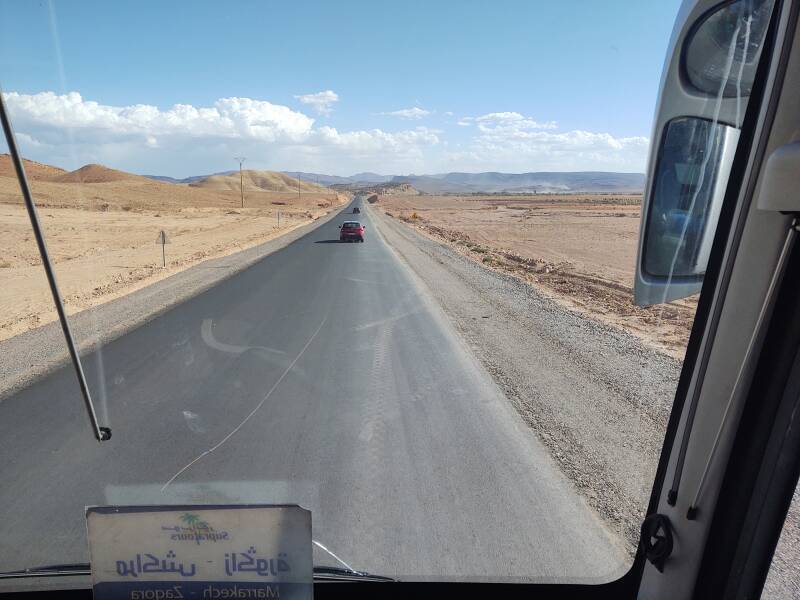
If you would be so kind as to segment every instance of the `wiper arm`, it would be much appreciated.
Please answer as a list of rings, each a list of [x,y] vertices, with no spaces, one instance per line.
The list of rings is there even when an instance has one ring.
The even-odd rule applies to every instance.
[[[62,564],[46,565],[12,571],[0,572],[0,579],[28,578],[48,576],[46,577],[85,576],[91,574],[91,569],[89,563],[73,563],[71,564]]]
[[[46,565],[5,572],[0,572],[0,579],[30,578],[37,577],[52,577],[85,576],[91,575],[91,566],[87,563],[73,563],[71,564],[62,564]],[[318,566],[313,568],[313,577],[315,581],[381,581],[388,582],[397,580],[392,578],[344,568],[324,566]]]
[[[91,396],[79,353],[69,324],[63,299],[57,285],[54,269],[47,249],[44,236],[24,168],[24,164],[19,152],[1,92],[0,93],[0,121],[12,160],[36,241],[59,319],[88,415],[96,439],[101,442],[111,438],[111,430],[107,427],[100,426],[94,405]]]

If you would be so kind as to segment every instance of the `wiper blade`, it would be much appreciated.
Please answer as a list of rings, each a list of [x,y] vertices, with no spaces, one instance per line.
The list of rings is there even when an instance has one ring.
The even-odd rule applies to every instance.
[[[314,580],[349,581],[374,581],[389,582],[398,581],[390,577],[375,575],[366,572],[343,568],[324,566],[318,566],[313,568]]]
[[[0,572],[0,579],[45,577],[86,576],[91,575],[91,566],[87,563],[72,563],[70,564],[62,564],[46,565],[5,572]],[[314,580],[326,581],[397,581],[392,578],[344,568],[324,566],[318,566],[313,569]]]
[[[72,576],[83,576],[91,574],[91,569],[89,563],[72,563],[70,564],[62,564],[46,565],[5,572],[0,572],[0,579],[12,579],[17,578],[53,576],[57,577]]]

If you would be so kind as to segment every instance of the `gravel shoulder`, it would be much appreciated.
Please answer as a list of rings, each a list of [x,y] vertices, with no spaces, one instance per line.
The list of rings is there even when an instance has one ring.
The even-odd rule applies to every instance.
[[[633,301],[633,286],[640,218],[640,196],[616,197],[604,195],[572,196],[556,195],[470,197],[424,196],[380,196],[376,206],[433,239],[493,270],[503,272],[528,283],[541,293],[590,318],[637,336],[643,343],[679,360],[683,359],[696,308],[697,296],[651,307],[638,307]]]
[[[205,261],[153,284],[101,305],[87,309],[69,317],[75,339],[81,353],[90,352],[155,318],[179,304],[212,287],[281,249],[321,225],[338,216],[340,208],[316,220],[263,243],[237,253]],[[67,363],[69,358],[59,322],[55,321],[0,342],[0,401]]]
[[[526,423],[537,433],[559,465],[589,503],[618,535],[627,541],[627,550],[633,554],[649,496],[680,369],[679,361],[644,345],[638,338],[573,312],[516,278],[490,270],[370,206],[370,213],[386,241],[427,287],[473,352],[494,378]]]

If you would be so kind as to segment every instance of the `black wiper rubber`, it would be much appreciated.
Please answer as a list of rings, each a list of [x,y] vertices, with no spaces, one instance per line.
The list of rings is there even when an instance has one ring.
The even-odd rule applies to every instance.
[[[44,577],[87,576],[91,574],[91,569],[89,563],[74,563],[72,564],[64,564],[46,565],[12,571],[0,572],[0,579]],[[342,568],[318,566],[314,567],[313,574],[315,580],[346,581],[382,581],[391,582],[396,580],[392,578]]]
[[[62,564],[46,565],[12,571],[0,572],[0,579],[28,578],[37,577],[54,577],[77,576],[91,575],[91,569],[89,563],[74,563],[72,564]]]
[[[365,572],[354,571],[349,569],[334,567],[319,566],[313,568],[314,580],[349,581],[363,581],[386,582],[394,582],[398,580],[389,577],[376,575]]]

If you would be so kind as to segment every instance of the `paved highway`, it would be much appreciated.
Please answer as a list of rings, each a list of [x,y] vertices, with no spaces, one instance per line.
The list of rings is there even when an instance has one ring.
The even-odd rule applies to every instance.
[[[550,457],[462,343],[437,306],[381,237],[364,206],[361,215],[345,214],[363,203],[357,199],[338,217],[244,271],[105,346],[86,358],[89,378],[102,418],[113,427],[113,439],[100,445],[92,438],[72,370],[61,369],[0,403],[0,569],[87,560],[83,514],[85,505],[117,503],[234,502],[298,503],[313,511],[313,537],[355,569],[406,579],[545,578],[617,577],[625,561],[619,546],[558,471]],[[338,224],[349,217],[367,224],[364,244],[338,243]],[[316,563],[337,565],[333,557],[316,547]]]

